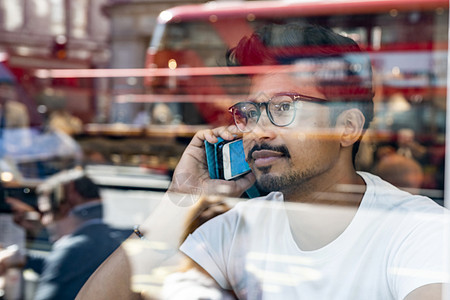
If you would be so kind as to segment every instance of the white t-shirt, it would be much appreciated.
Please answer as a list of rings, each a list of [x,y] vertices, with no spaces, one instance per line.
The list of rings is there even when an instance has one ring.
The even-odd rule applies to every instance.
[[[306,252],[299,248],[292,235],[282,194],[275,192],[263,198],[259,198],[240,203],[226,213],[207,222],[188,237],[180,249],[205,269],[224,288],[233,289],[240,299],[375,299],[402,299],[413,290],[428,283],[449,282],[449,273],[445,266],[448,247],[445,241],[448,225],[448,211],[425,197],[412,195],[399,189],[371,174],[360,172],[367,185],[365,194],[355,216],[343,233],[322,248]]]
[[[193,268],[185,272],[177,272],[169,275],[165,278],[160,297],[161,300],[197,300],[201,299],[214,300],[233,300],[235,299],[231,292],[221,289],[213,279],[194,268]]]

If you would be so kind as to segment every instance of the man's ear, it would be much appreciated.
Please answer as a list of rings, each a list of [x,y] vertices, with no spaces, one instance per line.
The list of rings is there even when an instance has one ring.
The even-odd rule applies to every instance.
[[[337,121],[338,125],[342,130],[340,141],[342,147],[347,147],[353,145],[357,141],[358,141],[361,136],[363,132],[363,128],[365,120],[363,113],[359,109],[353,108],[342,112]]]

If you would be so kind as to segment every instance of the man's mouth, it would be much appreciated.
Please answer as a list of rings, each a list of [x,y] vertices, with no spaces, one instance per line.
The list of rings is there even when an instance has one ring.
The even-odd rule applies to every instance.
[[[253,161],[255,167],[260,168],[268,167],[270,166],[280,159],[289,158],[290,156],[288,149],[284,145],[278,146],[274,146],[264,143],[260,145],[255,145],[248,153],[247,157],[248,157],[249,162]]]
[[[285,157],[283,153],[277,151],[269,150],[261,150],[253,152],[252,157],[253,158],[255,167],[259,168],[264,167],[271,165],[276,162],[276,161]]]

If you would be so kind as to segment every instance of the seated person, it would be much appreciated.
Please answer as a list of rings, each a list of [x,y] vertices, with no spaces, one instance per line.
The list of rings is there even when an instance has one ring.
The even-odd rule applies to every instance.
[[[54,244],[48,256],[40,257],[13,252],[6,256],[1,256],[0,267],[0,274],[9,268],[16,267],[30,268],[40,274],[40,278],[34,299],[73,299],[89,277],[104,260],[111,254],[132,231],[125,231],[114,229],[102,222],[103,210],[99,187],[80,170],[66,171],[53,177],[39,187],[40,197],[38,202],[40,211],[42,215],[41,222],[47,229]],[[9,200],[17,214],[24,206],[17,200]]]

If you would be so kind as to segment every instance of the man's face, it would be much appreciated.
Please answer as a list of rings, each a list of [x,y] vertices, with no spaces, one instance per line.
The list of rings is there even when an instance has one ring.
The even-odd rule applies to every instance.
[[[79,195],[74,193],[75,191],[73,183],[68,183],[60,190],[56,191],[56,189],[52,192],[57,193],[62,193],[61,197],[62,197],[57,205],[51,203],[50,195],[48,192],[41,195],[38,199],[38,207],[42,215],[41,223],[46,227],[50,235],[51,240],[55,241],[63,235],[68,233],[68,229],[71,224],[67,224],[67,218],[71,209],[73,208],[73,199]]]
[[[244,134],[244,147],[248,162],[256,177],[259,187],[266,192],[275,191],[281,191],[288,193],[300,187],[304,183],[316,178],[320,175],[327,172],[336,165],[339,155],[340,144],[334,129],[330,125],[330,110],[326,105],[310,102],[297,102],[295,119],[288,127],[278,127],[271,123],[264,108],[262,110],[260,119],[254,130]],[[318,91],[314,83],[310,80],[306,81],[297,79],[287,74],[258,75],[253,80],[249,98],[259,102],[267,102],[274,94],[290,92],[325,99],[324,95]]]
[[[47,226],[62,219],[66,218],[70,211],[74,207],[74,203],[78,203],[77,202],[80,196],[76,191],[73,182],[63,184],[61,187],[53,189],[53,194],[58,194],[58,196],[52,195],[56,197],[60,198],[57,204],[51,204],[50,194],[48,192],[41,195],[38,200],[38,208],[46,217],[45,222],[43,219],[43,224]]]

